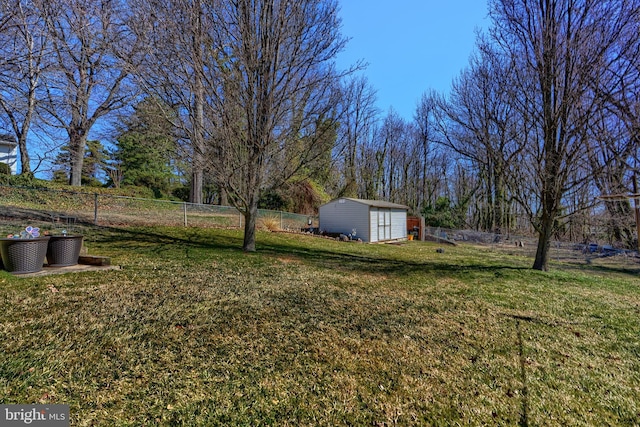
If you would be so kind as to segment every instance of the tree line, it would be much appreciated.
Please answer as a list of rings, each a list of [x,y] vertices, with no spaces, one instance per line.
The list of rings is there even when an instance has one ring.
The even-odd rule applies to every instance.
[[[362,72],[362,64],[338,70],[335,57],[349,42],[340,32],[340,9],[336,0],[46,0],[0,0],[0,125],[18,144],[23,174],[30,174],[47,157],[56,156],[57,178],[76,186],[96,180],[98,165],[105,171],[108,185],[144,185],[166,194],[177,187],[188,201],[232,204],[246,216],[243,249],[254,251],[257,207],[285,208],[310,214],[326,198],[353,197],[388,200],[406,205],[434,225],[471,228],[501,233],[534,232],[540,237],[534,267],[546,271],[550,239],[563,234],[577,241],[590,238],[593,215],[606,219],[605,227],[611,240],[630,247],[636,243],[632,205],[626,196],[634,191],[639,135],[640,2],[636,0],[489,0],[491,26],[477,36],[476,48],[466,68],[453,80],[450,93],[425,92],[418,101],[413,118],[402,118],[392,110],[383,113],[376,108],[376,92]],[[108,151],[96,139],[109,141]]]

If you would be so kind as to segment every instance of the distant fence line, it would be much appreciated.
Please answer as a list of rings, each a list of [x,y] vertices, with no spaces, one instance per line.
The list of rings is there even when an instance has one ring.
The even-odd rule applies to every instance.
[[[487,246],[511,246],[520,248],[521,252],[531,255],[535,254],[538,241],[537,236],[530,236],[485,232],[472,230],[452,229],[437,227],[431,227],[427,226],[424,231],[427,241],[434,238],[445,239],[457,243],[462,242]],[[551,249],[562,248],[567,249],[576,247],[576,243],[567,242],[551,241]]]
[[[209,227],[244,227],[244,217],[240,211],[233,207],[154,199],[52,189],[35,189],[22,187],[0,186],[0,205],[7,207],[25,207],[33,210],[33,220],[92,224],[101,226],[150,225]],[[308,225],[309,216],[285,212],[259,209],[258,220],[273,222],[281,229],[300,229]]]
[[[452,229],[426,226],[424,232],[428,235],[444,238],[455,241],[462,242],[480,243],[485,245],[506,244],[512,243],[520,246],[537,244],[537,236],[531,236],[519,235],[512,233],[507,234],[501,233],[484,232],[474,230]],[[563,242],[567,244],[573,244],[568,242]]]
[[[469,230],[459,230],[436,227],[425,227],[424,232],[427,240],[445,239],[455,243],[466,243],[487,246],[508,251],[530,257],[535,257],[538,243],[538,236],[494,233]],[[600,257],[622,256],[634,265],[640,262],[637,251],[616,249],[610,245],[593,242],[588,243],[552,240],[549,247],[549,255],[551,260],[584,259]]]
[[[66,190],[36,189],[0,185],[0,219],[7,221],[0,223],[0,233],[14,233],[17,221],[21,227],[30,225],[52,230],[76,230],[88,225],[111,227],[132,226],[158,226],[219,227],[244,228],[244,215],[233,207],[113,195]],[[509,235],[468,230],[455,230],[431,227],[425,227],[424,231],[426,235],[455,242],[489,246],[516,254],[532,257],[536,255],[537,237]],[[595,246],[578,243],[551,241],[550,246],[550,259],[556,260],[577,259],[587,260],[599,256],[621,255],[625,257],[625,263],[638,264],[640,260],[635,251],[618,251],[604,245]],[[298,230],[308,227],[310,219],[314,228],[318,226],[317,217],[272,210],[258,210],[258,225],[269,229]]]
[[[244,227],[244,216],[235,207],[125,196],[105,194],[90,192],[41,188],[36,189],[24,187],[0,185],[0,206],[13,207],[26,207],[32,210],[33,220],[66,222],[74,220],[78,223],[108,226],[131,225],[160,225],[206,227]],[[521,236],[466,230],[455,230],[436,227],[426,227],[425,232],[429,235],[448,238],[455,241],[492,245],[501,245],[516,244],[522,247],[534,248],[537,244],[537,236]],[[269,221],[270,225],[277,225],[281,230],[306,228],[310,218],[313,226],[317,228],[317,218],[288,212],[259,209],[258,221]],[[576,244],[567,242],[552,242],[552,247],[570,246]]]

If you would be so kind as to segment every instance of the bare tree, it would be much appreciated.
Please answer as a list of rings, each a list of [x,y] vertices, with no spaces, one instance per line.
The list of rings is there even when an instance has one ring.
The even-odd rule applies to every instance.
[[[138,16],[148,16],[144,23],[134,18],[129,24],[132,32],[136,33],[138,38],[145,41],[145,60],[135,66],[135,75],[143,89],[172,107],[177,114],[165,117],[174,127],[183,143],[183,153],[190,165],[190,202],[203,203],[203,184],[205,168],[214,166],[208,165],[205,159],[208,155],[206,141],[214,135],[219,112],[212,110],[215,102],[210,99],[217,96],[217,63],[219,58],[214,50],[212,41],[217,33],[215,18],[220,8],[216,0],[131,0],[131,6]]]
[[[332,62],[345,43],[339,33],[338,7],[336,0],[306,0],[290,1],[268,0],[228,0],[221,3],[218,26],[221,36],[212,42],[221,56],[219,77],[223,80],[217,86],[223,89],[219,110],[222,114],[221,133],[222,142],[234,153],[230,156],[232,176],[218,176],[218,183],[227,188],[232,202],[243,213],[245,220],[243,251],[256,251],[256,224],[260,194],[266,183],[267,172],[273,159],[280,156],[293,135],[309,137],[299,139],[304,143],[313,144],[318,141],[310,136],[316,134],[322,118],[330,118],[334,107],[338,76],[332,66]],[[286,168],[285,174],[290,175],[306,161],[302,155]]]
[[[590,88],[593,81],[598,81],[603,73],[605,63],[621,34],[626,33],[634,23],[630,16],[637,11],[637,2],[624,0],[603,2],[596,0],[543,0],[536,2],[521,0],[491,0],[490,13],[495,25],[492,32],[494,42],[516,61],[514,67],[518,97],[524,108],[523,116],[532,124],[527,145],[530,156],[523,165],[529,168],[538,188],[535,225],[539,238],[533,269],[547,270],[551,237],[563,210],[562,201],[564,195],[581,183],[570,178],[581,176],[576,170],[584,157],[586,130],[595,110],[593,92]],[[533,76],[534,87],[519,86],[517,82],[531,82]]]
[[[398,195],[400,189],[404,183],[402,170],[404,159],[407,155],[405,151],[405,145],[409,137],[409,133],[407,130],[407,123],[392,109],[390,109],[383,121],[378,136],[377,147],[378,167],[376,183],[379,185],[379,196],[387,200],[394,202],[400,202]]]
[[[419,180],[419,187],[416,193],[416,207],[418,211],[428,205],[435,205],[437,194],[441,190],[440,185],[443,176],[436,172],[442,170],[441,164],[446,161],[446,150],[438,149],[443,146],[436,143],[445,139],[440,136],[442,128],[437,122],[440,115],[438,111],[438,93],[431,91],[422,95],[414,115],[414,136],[417,147],[417,169],[413,176]]]
[[[125,4],[116,0],[104,2],[88,2],[81,0],[54,0],[47,3],[47,28],[51,37],[52,55],[56,66],[48,76],[46,111],[51,124],[65,131],[69,139],[70,159],[70,185],[81,186],[81,175],[84,153],[88,135],[92,128],[99,119],[128,105],[135,95],[133,88],[127,84],[129,72],[122,58],[136,58],[139,46],[137,40],[126,30],[122,18],[126,10]]]
[[[522,148],[522,141],[518,139],[521,129],[514,94],[509,88],[513,86],[511,64],[495,51],[479,36],[478,41],[479,51],[470,59],[470,64],[453,83],[450,99],[436,98],[437,107],[443,121],[440,143],[472,162],[477,172],[478,183],[476,199],[483,198],[477,212],[482,218],[478,222],[480,228],[500,233],[505,231],[509,199],[509,178],[516,170],[510,169],[511,164]]]
[[[600,194],[604,196],[622,195],[633,192],[633,176],[638,148],[638,141],[628,130],[624,122],[604,108],[600,108],[591,124],[588,145],[588,165],[594,183]],[[631,203],[627,198],[607,198],[603,200],[609,214],[608,228],[610,237],[612,242],[621,243],[631,248],[635,246],[635,231],[633,227]]]
[[[29,132],[35,119],[36,106],[42,81],[42,77],[47,65],[46,61],[48,37],[44,23],[43,12],[37,1],[30,2],[17,0],[3,0],[0,4],[0,13],[3,18],[0,23],[0,55],[4,58],[0,63],[0,121],[6,128],[11,130],[17,142],[21,161],[21,174],[31,174],[30,156],[27,144]]]
[[[340,154],[344,173],[344,185],[338,195],[343,196],[355,196],[358,192],[358,179],[357,174],[358,164],[357,157],[365,152],[364,146],[372,141],[372,134],[378,119],[378,110],[375,105],[376,97],[375,90],[364,76],[356,76],[346,80],[342,86],[342,98],[340,119],[341,123],[339,137]],[[366,180],[373,177],[365,174],[359,184],[368,188]]]
[[[640,38],[637,31],[640,26],[640,8],[637,4],[635,13],[630,19],[637,24],[623,29],[616,41],[612,54],[606,58],[606,70],[599,80],[594,80],[592,85],[599,103],[599,107],[594,125],[590,130],[589,158],[591,167],[594,172],[594,181],[602,196],[610,217],[608,226],[611,238],[615,242],[620,242],[629,247],[637,247],[637,235],[634,229],[630,199],[620,195],[637,192],[638,154],[640,147]]]
[[[346,196],[350,197],[354,196],[365,199],[376,199],[382,197],[379,193],[380,187],[381,164],[381,154],[378,149],[376,143],[380,130],[379,126],[371,126],[366,138],[358,146],[355,154],[353,168],[354,180],[353,185],[343,187],[337,196],[342,197]],[[342,165],[342,173],[346,178],[351,173],[348,169],[349,165],[348,157],[346,155]],[[352,181],[344,181],[346,183]]]

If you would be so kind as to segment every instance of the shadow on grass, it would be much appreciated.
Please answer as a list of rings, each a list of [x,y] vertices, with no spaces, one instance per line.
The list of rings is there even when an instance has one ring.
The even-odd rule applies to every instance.
[[[421,262],[374,257],[369,257],[361,255],[308,247],[301,243],[296,245],[292,244],[288,245],[271,243],[262,246],[262,250],[278,255],[285,254],[293,255],[303,258],[307,262],[342,270],[363,270],[391,274],[395,273],[404,274],[414,271],[430,271],[447,273],[449,275],[463,275],[475,272],[486,272],[495,273],[497,277],[504,272],[513,271],[533,271],[532,267],[504,264],[489,264],[482,262],[474,262],[467,259],[463,261],[457,261],[444,257],[445,261],[432,260]],[[611,266],[587,266],[570,263],[563,263],[554,266],[550,272],[555,270],[570,271],[585,271],[625,275],[637,278],[640,273],[640,269]],[[345,244],[346,249],[350,244]]]
[[[175,250],[176,244],[186,249],[191,248],[220,251],[245,255],[281,257],[295,257],[306,264],[346,272],[358,272],[399,276],[428,271],[451,276],[476,272],[496,272],[502,270],[528,270],[528,268],[508,265],[493,266],[476,263],[467,263],[463,265],[444,261],[430,261],[420,262],[379,257],[379,254],[369,256],[313,246],[305,246],[303,241],[295,242],[291,239],[288,243],[259,242],[256,254],[248,254],[242,251],[242,237],[209,232],[203,233],[197,229],[186,229],[181,234],[170,228],[166,229],[169,234],[164,234],[159,228],[129,228],[101,227],[94,237],[94,241],[132,250],[159,254],[165,251]]]
[[[262,251],[275,255],[293,255],[303,260],[307,263],[321,267],[344,271],[369,273],[389,275],[408,275],[415,272],[430,272],[446,274],[447,276],[462,275],[477,272],[494,272],[507,270],[527,270],[527,268],[515,266],[504,265],[500,266],[466,262],[463,265],[450,260],[446,261],[427,260],[423,262],[387,258],[335,251],[322,248],[307,248],[303,246],[284,245],[271,243],[263,246]]]
[[[121,228],[104,226],[97,229],[93,237],[94,242],[135,250],[142,253],[147,252],[158,254],[165,252],[175,251],[176,245],[187,250],[193,248],[242,253],[242,239],[231,236],[226,236],[219,233],[208,233],[204,235],[198,228],[188,228],[179,233],[172,227],[167,228],[165,233],[158,227]]]
[[[526,371],[526,358],[524,352],[524,342],[522,336],[521,320],[518,316],[514,316],[516,324],[517,336],[517,345],[519,353],[519,357],[520,379],[522,383],[522,409],[520,415],[519,426],[524,427],[528,427],[529,423],[528,419],[529,409],[529,400],[528,385]]]
[[[305,241],[292,238],[286,243],[279,243],[272,240],[259,241],[256,256],[267,255],[277,257],[295,257],[307,264],[347,272],[361,272],[399,276],[426,271],[454,276],[459,276],[477,273],[492,273],[498,275],[508,271],[531,271],[530,267],[510,265],[491,265],[467,260],[463,262],[429,260],[422,262],[386,258],[346,252],[349,244],[344,244],[345,250],[335,250],[315,245],[306,245]],[[186,250],[190,248],[220,251],[252,256],[242,251],[242,233],[235,235],[217,232],[204,232],[197,228],[188,228],[183,231],[168,226],[165,233],[158,227],[121,228],[115,227],[101,227],[96,230],[94,240],[142,252],[146,251],[157,254],[173,250],[179,245]],[[598,266],[583,266],[564,264],[557,269],[591,271],[629,275],[637,277],[638,271],[621,268]]]
[[[616,274],[629,276],[637,279],[640,274],[640,268],[637,267],[631,268],[611,266],[600,266],[589,263],[584,264],[580,264],[572,262],[564,263],[560,268],[565,271],[577,271],[581,272],[588,271],[596,273],[611,274]]]

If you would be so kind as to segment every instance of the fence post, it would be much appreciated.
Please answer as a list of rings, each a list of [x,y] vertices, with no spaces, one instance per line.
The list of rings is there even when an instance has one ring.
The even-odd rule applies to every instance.
[[[94,225],[98,226],[98,193],[94,193]]]
[[[183,218],[184,227],[187,227],[187,204],[185,201],[183,204]]]
[[[283,217],[283,213],[282,211],[278,212],[280,213],[280,229],[283,230],[284,230]]]

